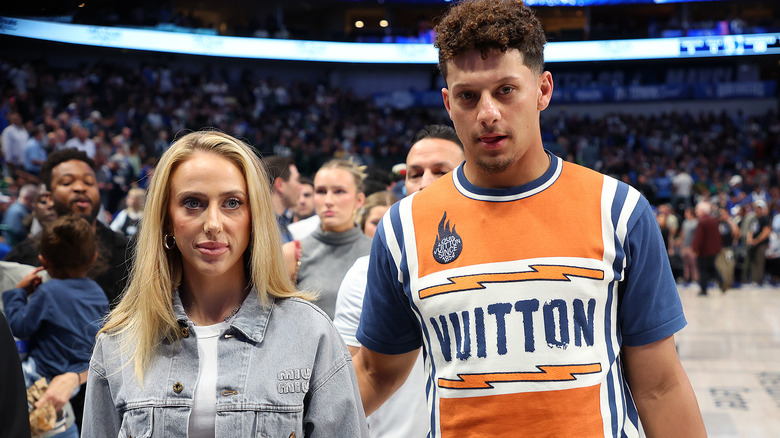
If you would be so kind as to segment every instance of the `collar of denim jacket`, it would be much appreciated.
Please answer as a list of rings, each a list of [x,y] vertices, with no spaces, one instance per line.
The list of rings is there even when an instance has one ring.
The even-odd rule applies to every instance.
[[[270,296],[270,304],[267,306],[262,306],[257,292],[254,286],[245,299],[236,315],[229,321],[231,328],[227,333],[231,333],[231,331],[237,331],[242,334],[244,338],[254,343],[258,343],[262,341],[266,330],[272,309],[275,307],[276,299]],[[178,289],[176,289],[173,298],[173,307],[175,316],[180,325],[187,326],[192,324],[185,312]]]

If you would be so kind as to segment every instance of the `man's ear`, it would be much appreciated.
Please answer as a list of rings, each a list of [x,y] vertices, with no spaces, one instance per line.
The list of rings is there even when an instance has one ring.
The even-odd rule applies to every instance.
[[[280,177],[275,178],[275,179],[273,183],[273,187],[275,192],[281,193],[285,190],[284,189],[286,182]]]
[[[538,111],[542,111],[547,108],[551,100],[553,92],[553,81],[551,73],[549,71],[545,71],[540,75],[539,80],[539,93],[537,103],[537,107]]]
[[[451,120],[452,118],[450,109],[449,92],[449,91],[446,87],[441,89],[441,91],[445,108],[448,113],[450,117]]]

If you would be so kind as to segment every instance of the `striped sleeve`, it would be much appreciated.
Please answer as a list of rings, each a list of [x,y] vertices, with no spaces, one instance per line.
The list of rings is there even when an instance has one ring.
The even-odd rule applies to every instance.
[[[648,202],[641,196],[627,221],[627,232],[623,246],[626,258],[625,277],[620,283],[619,294],[619,310],[618,321],[623,343],[629,346],[638,346],[652,343],[672,335],[683,328],[686,324],[682,306],[658,224]]]
[[[419,325],[411,310],[409,299],[404,289],[404,276],[409,275],[402,267],[404,260],[402,249],[403,245],[402,234],[400,230],[399,203],[396,203],[383,218],[378,227],[373,240],[368,271],[367,283],[360,323],[356,337],[362,345],[373,351],[385,354],[400,354],[415,350],[423,344]]]

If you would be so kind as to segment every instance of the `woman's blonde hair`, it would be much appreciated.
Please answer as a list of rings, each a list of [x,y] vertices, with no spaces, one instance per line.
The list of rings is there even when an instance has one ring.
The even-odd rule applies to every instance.
[[[293,297],[310,298],[308,294],[297,291],[289,279],[282,261],[281,241],[271,201],[271,193],[266,172],[254,151],[245,143],[219,131],[210,130],[189,133],[175,141],[163,155],[154,173],[147,194],[144,213],[138,233],[130,279],[119,304],[110,314],[100,333],[121,334],[122,349],[130,355],[139,382],[143,382],[144,372],[160,342],[165,339],[171,341],[179,339],[180,331],[173,307],[173,296],[182,279],[182,259],[178,249],[166,250],[164,243],[170,198],[170,179],[177,166],[199,152],[215,154],[230,160],[240,169],[246,180],[251,218],[251,238],[244,256],[249,284],[255,288],[263,305],[270,304],[270,297]]]
[[[132,187],[128,192],[126,199],[127,209],[130,210],[132,209],[133,212],[143,212],[144,206],[146,196],[146,192],[143,188],[137,187]],[[135,197],[139,199],[139,205],[131,207],[129,202],[128,202],[131,197]]]
[[[332,159],[321,166],[317,172],[327,169],[341,169],[347,171],[353,177],[357,191],[357,193],[363,193],[364,189],[363,182],[366,176],[365,170],[365,166],[359,166],[350,160],[338,159]]]
[[[363,210],[359,220],[359,223],[361,230],[365,230],[365,224],[369,215],[371,210],[375,207],[389,207],[399,200],[392,194],[392,193],[386,190],[376,192],[368,196],[365,201],[363,206]]]

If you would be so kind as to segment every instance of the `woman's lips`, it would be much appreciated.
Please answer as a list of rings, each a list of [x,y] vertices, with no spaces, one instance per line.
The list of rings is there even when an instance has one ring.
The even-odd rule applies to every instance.
[[[206,243],[202,243],[197,245],[198,251],[205,255],[220,255],[226,253],[228,249],[228,245],[226,243],[214,242],[208,242]]]

